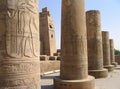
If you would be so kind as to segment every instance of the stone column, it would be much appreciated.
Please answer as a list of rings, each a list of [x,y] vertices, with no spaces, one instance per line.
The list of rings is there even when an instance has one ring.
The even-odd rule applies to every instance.
[[[108,70],[103,68],[103,56],[102,41],[102,36],[101,27],[100,12],[97,10],[89,10],[91,11],[87,11],[86,14],[87,31],[87,43],[88,47],[87,45],[88,49],[88,66],[89,74],[94,76],[96,78],[100,78],[107,77],[108,75]]]
[[[102,31],[102,36],[103,50],[103,60],[104,68],[107,68],[109,72],[114,70],[114,66],[112,64],[111,66],[110,55],[110,50],[109,37],[109,33],[106,31]]]
[[[0,0],[0,89],[40,89],[40,71],[39,52],[39,23],[38,4],[38,0]]]
[[[62,40],[61,47],[61,63],[60,74],[60,78],[55,79],[54,82],[54,89],[94,89],[95,85],[94,84],[94,79],[92,76],[88,76],[88,70],[87,49],[86,26],[85,11],[84,4],[84,0],[62,0],[62,29],[61,42]]]
[[[114,47],[114,43],[113,39],[109,39],[110,45],[110,52],[111,64],[115,66],[116,67],[117,66],[117,62],[115,62],[115,58]]]

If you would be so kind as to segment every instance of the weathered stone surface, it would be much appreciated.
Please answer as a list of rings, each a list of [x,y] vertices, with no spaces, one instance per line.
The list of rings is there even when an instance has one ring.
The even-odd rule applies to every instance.
[[[104,67],[108,69],[109,72],[114,70],[114,66],[112,64],[111,66],[110,55],[110,50],[109,37],[109,33],[106,31],[102,31],[102,36],[103,50],[103,61]]]
[[[45,55],[40,55],[40,61],[45,61],[49,60],[49,56]]]
[[[59,49],[58,48],[56,53],[54,53],[54,56],[61,56],[61,50]]]
[[[94,86],[95,88],[94,82],[95,82],[92,76],[88,76],[88,78],[83,80],[63,80],[59,78],[60,79],[55,79],[54,81],[54,85],[57,85],[53,87],[55,88],[53,89],[95,89]]]
[[[116,68],[117,64],[115,61],[115,56],[114,47],[114,43],[113,39],[111,39],[109,40],[110,44],[110,52],[111,64],[115,66]]]
[[[60,70],[60,61],[58,60],[51,61],[47,60],[48,61],[40,61],[40,67],[41,71],[40,69],[41,73],[40,71],[41,75],[43,75],[47,73],[52,73],[56,71],[56,70]]]
[[[120,64],[120,55],[115,55],[115,61],[116,61],[119,66]]]
[[[96,78],[106,78],[108,75],[108,70],[104,68],[101,70],[88,70],[89,74],[90,75],[94,76]]]
[[[89,10],[91,11],[87,11],[86,14],[87,31],[87,39],[88,55],[88,66],[89,74],[92,75],[97,78],[107,77],[108,75],[107,71],[108,72],[106,69],[103,69],[103,55],[102,42],[102,38],[101,27],[100,12],[97,10]]]
[[[50,60],[52,61],[57,60],[57,56],[50,56],[49,59]]]
[[[84,4],[84,0],[73,0],[75,1],[67,0],[68,1],[64,0],[62,2],[62,29],[61,42],[62,40],[61,47],[61,59],[62,57],[61,64],[61,78],[64,79],[73,79],[71,80],[78,79],[83,79],[88,77],[87,58],[87,47],[86,28],[85,19]],[[74,70],[76,71],[73,71]]]
[[[93,89],[95,88],[94,83],[94,78],[92,77],[88,77],[88,72],[87,47],[87,40],[86,35],[87,37],[86,30],[86,20],[84,4],[84,0],[62,0],[62,25],[61,46],[61,57],[60,74],[60,80],[59,78],[54,80],[54,89],[69,89],[67,88],[74,89]]]
[[[39,54],[44,55],[53,56],[54,54],[54,52],[55,54],[57,50],[56,47],[55,35],[54,24],[53,20],[47,7],[45,8],[43,8],[41,13],[40,14],[40,33],[41,47],[41,53]]]
[[[39,27],[38,0],[0,0],[0,43],[1,41],[0,48],[0,89],[40,89],[40,74],[39,51]]]

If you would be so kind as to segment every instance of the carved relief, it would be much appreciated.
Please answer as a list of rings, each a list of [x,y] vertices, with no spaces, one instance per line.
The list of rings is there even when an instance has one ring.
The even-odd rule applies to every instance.
[[[38,24],[39,26],[38,17],[38,9],[37,4],[38,4],[37,0],[7,0],[8,7],[6,8],[8,8],[7,13],[7,22],[6,45],[6,51],[8,56],[11,57],[15,58],[28,57],[38,57],[39,53],[38,51],[39,49],[39,34],[38,36],[39,31],[38,26],[39,28]]]
[[[87,15],[87,19],[89,20],[87,20],[90,25],[91,23],[91,25],[99,27],[101,25],[100,20],[100,16],[99,12],[93,12],[92,10],[91,14],[90,12],[88,17]],[[97,14],[97,15],[96,16],[96,14]],[[93,19],[93,17],[94,17],[94,18]]]
[[[0,64],[0,89],[40,89],[40,77],[39,79],[40,71],[40,67],[38,58],[39,54],[39,24],[38,4],[38,0],[0,0],[0,28],[1,26],[0,35],[0,43],[1,41],[0,48],[0,59],[1,57]]]
[[[0,13],[4,11],[6,2],[6,0],[0,0]]]
[[[67,6],[70,6],[72,4],[71,0],[63,0],[63,4]]]
[[[13,63],[5,63],[1,65],[3,65],[0,69],[1,70],[7,73],[8,75],[11,74],[15,74],[13,75],[20,74],[29,74],[33,73],[37,73],[41,72],[38,70],[40,66],[39,65],[39,61],[38,63],[36,62],[17,62],[19,63],[15,62],[17,63],[11,62]],[[1,69],[1,68],[2,68],[3,69]]]
[[[3,86],[1,87],[0,88],[1,89],[40,89],[39,86],[40,86],[38,77],[32,77],[31,75],[31,78],[27,78],[25,79],[21,78],[15,79],[8,79],[4,80],[0,79],[0,86]],[[29,82],[28,83],[28,81],[29,81]],[[26,86],[27,85],[29,86]],[[9,88],[9,86],[10,86],[10,87]]]
[[[0,6],[5,4],[5,0],[0,0]]]
[[[79,53],[80,56],[81,54],[81,56],[86,54],[86,50],[87,50],[85,46],[87,43],[86,38],[82,36],[74,35],[73,34],[72,40],[73,46],[73,50],[72,48],[73,52],[74,55]],[[81,51],[80,53],[78,52]]]

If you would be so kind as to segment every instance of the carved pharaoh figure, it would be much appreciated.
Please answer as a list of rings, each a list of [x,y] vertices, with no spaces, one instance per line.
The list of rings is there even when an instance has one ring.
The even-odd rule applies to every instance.
[[[6,43],[6,51],[8,56],[11,57],[20,58],[23,57],[37,57],[39,55],[38,50],[39,50],[37,44],[38,46],[37,42],[39,41],[39,37],[36,36],[38,36],[37,34],[39,33],[37,25],[39,24],[38,20],[35,19],[39,18],[34,14],[38,14],[37,0],[7,0],[8,5],[7,18],[8,18],[7,22],[8,28],[7,26]],[[17,19],[17,23],[16,21]]]
[[[39,40],[39,21],[38,4],[38,0],[0,0],[0,43],[1,41],[0,48],[0,89],[40,89],[40,72],[39,53],[39,45],[40,47]]]

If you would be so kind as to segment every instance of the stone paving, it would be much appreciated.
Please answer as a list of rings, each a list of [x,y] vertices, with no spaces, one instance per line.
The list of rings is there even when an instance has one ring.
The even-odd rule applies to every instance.
[[[115,71],[108,74],[110,75],[106,78],[95,79],[95,81],[96,89],[120,89],[120,66],[118,67],[117,67]],[[45,75],[41,77],[41,84],[42,88],[40,89],[53,89],[53,79],[55,76],[59,76],[59,73],[55,73],[53,74]]]

